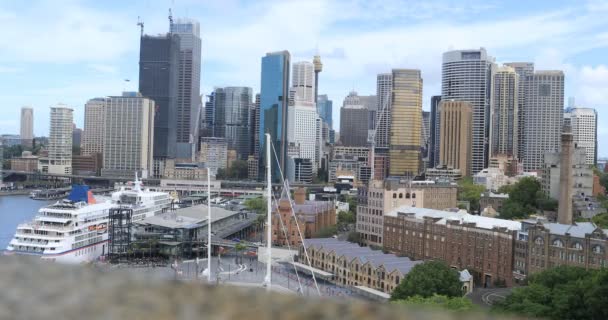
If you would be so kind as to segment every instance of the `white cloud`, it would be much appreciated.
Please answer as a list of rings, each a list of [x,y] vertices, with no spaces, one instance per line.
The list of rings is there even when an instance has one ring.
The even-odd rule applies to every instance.
[[[22,72],[25,70],[22,68],[6,66],[1,66],[0,64],[0,74],[3,73],[17,73]]]

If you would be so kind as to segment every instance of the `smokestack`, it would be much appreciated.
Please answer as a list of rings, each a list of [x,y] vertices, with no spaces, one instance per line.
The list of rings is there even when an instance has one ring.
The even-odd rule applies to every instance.
[[[574,147],[573,138],[570,126],[565,126],[561,138],[560,170],[560,192],[558,212],[558,223],[563,224],[573,224],[572,194],[573,182],[573,173],[572,168]]]

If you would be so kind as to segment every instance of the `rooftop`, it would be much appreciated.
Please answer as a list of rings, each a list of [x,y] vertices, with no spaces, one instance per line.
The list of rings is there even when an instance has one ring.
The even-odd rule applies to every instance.
[[[146,218],[134,223],[141,224],[147,224],[170,228],[191,228],[206,225],[207,217],[207,205],[198,205],[195,206],[179,209],[175,211],[162,214]],[[211,207],[211,218],[212,222],[218,221],[229,217],[238,214],[238,212],[226,210],[219,207]]]
[[[310,247],[322,248],[326,251],[331,251],[335,252],[336,256],[345,256],[347,260],[351,261],[358,258],[363,263],[369,262],[375,267],[383,266],[388,272],[392,272],[394,270],[398,270],[403,274],[407,273],[417,264],[422,263],[422,261],[414,261],[406,257],[399,257],[393,254],[386,254],[379,250],[373,250],[368,247],[361,247],[357,244],[339,240],[334,238],[319,238],[315,239],[305,239],[304,244],[307,248]]]
[[[495,227],[502,227],[511,230],[521,230],[521,222],[509,220],[486,217],[476,215],[472,215],[463,210],[458,211],[456,212],[406,206],[402,206],[387,213],[386,216],[398,217],[397,216],[409,215],[417,219],[423,219],[426,217],[435,218],[439,218],[438,224],[447,224],[448,221],[460,221],[460,223],[475,223],[477,227],[487,229],[492,229]]]

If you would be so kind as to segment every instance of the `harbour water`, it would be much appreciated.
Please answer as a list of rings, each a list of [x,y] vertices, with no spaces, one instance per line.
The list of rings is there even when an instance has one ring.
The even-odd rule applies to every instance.
[[[55,201],[45,201],[33,200],[25,195],[20,195],[18,196],[0,196],[0,251],[4,250],[14,235],[17,225],[31,220],[37,213],[40,208]]]

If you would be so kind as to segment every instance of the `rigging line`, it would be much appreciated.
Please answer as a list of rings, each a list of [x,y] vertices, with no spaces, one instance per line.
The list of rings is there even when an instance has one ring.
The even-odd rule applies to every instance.
[[[288,235],[279,210],[279,203],[274,195],[273,194],[273,198],[277,204],[277,210],[282,229],[286,239],[287,239],[287,244],[288,250],[292,251],[291,250],[291,247],[289,243]],[[295,260],[293,255],[290,255],[291,259],[294,264],[293,265],[296,275],[298,281],[299,291],[300,294],[303,294],[303,290],[297,268],[295,265]]]
[[[298,220],[296,216],[293,208],[292,201],[289,191],[289,185],[288,180],[285,180],[281,166],[278,166],[280,175],[283,182],[283,192],[287,190],[286,194],[288,198],[290,205],[291,212],[297,227],[298,233],[302,241],[303,248],[309,267],[311,268],[311,274],[317,291],[319,296],[322,296],[315,276],[315,272],[312,269],[313,268],[307,250],[304,238],[301,232]],[[271,149],[272,149],[275,157],[278,162],[278,157],[275,149],[273,145]]]

